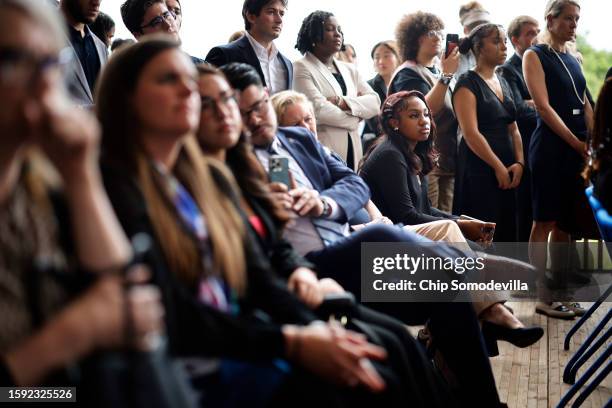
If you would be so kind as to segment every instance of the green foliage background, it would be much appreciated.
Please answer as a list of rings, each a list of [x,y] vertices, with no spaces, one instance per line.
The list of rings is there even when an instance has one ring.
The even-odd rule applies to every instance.
[[[588,87],[592,94],[594,99],[596,100],[608,70],[612,65],[612,52],[601,50],[597,50],[587,43],[586,38],[579,36],[577,39],[577,43],[578,49],[583,56],[584,60],[583,68],[587,82]]]

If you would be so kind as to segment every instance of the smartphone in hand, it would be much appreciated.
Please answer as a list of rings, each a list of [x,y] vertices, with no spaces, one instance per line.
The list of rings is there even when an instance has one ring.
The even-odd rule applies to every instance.
[[[290,190],[291,186],[289,170],[289,163],[288,158],[277,155],[274,155],[270,157],[268,165],[268,170],[269,178],[270,182],[277,182],[286,185]]]
[[[445,58],[448,58],[449,54],[457,47],[458,47],[459,41],[459,35],[457,34],[447,34],[446,38],[445,47]]]

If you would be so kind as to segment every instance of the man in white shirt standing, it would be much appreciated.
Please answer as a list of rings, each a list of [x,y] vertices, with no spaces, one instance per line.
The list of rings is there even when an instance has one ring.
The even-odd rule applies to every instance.
[[[207,54],[206,61],[218,67],[233,62],[245,63],[254,67],[271,95],[284,90],[291,89],[293,78],[293,70],[292,63],[277,50],[274,40],[279,37],[283,27],[283,20],[288,4],[288,0],[244,0],[242,13],[245,23],[246,35],[231,43],[215,47]]]

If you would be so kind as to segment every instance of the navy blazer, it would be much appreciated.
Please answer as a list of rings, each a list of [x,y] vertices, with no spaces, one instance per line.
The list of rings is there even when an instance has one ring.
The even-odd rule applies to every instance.
[[[323,147],[309,130],[301,127],[283,127],[278,129],[276,136],[279,141],[297,162],[316,190],[322,195],[332,198],[344,212],[348,220],[353,217],[355,213],[365,206],[370,197],[370,192],[368,187],[358,175],[345,165],[325,152]],[[346,223],[347,219],[338,221]]]
[[[257,71],[261,79],[264,86],[268,86],[266,81],[258,59],[246,35],[235,41],[224,45],[217,46],[211,49],[205,59],[209,63],[215,66],[219,67],[232,62],[245,63],[254,67]],[[283,63],[287,71],[287,89],[291,89],[293,82],[293,66],[290,60],[279,52],[278,55]]]
[[[515,54],[499,68],[499,72],[509,84],[517,110],[518,117],[521,119],[530,120],[535,120],[537,115],[535,110],[525,103],[525,100],[531,100],[532,98],[526,85],[522,68],[522,59],[516,54]]]

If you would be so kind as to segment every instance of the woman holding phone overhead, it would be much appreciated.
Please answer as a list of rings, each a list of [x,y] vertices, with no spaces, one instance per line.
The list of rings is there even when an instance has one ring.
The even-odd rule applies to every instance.
[[[491,23],[477,25],[461,43],[459,49],[461,53],[474,52],[477,59],[476,67],[461,76],[456,85],[453,97],[453,105],[464,137],[460,144],[454,202],[454,213],[463,213],[496,223],[495,242],[513,242],[517,240],[516,221],[516,199],[515,188],[519,185],[525,164],[523,156],[521,138],[516,122],[516,110],[506,81],[495,73],[495,68],[506,60],[506,36],[502,27]]]

